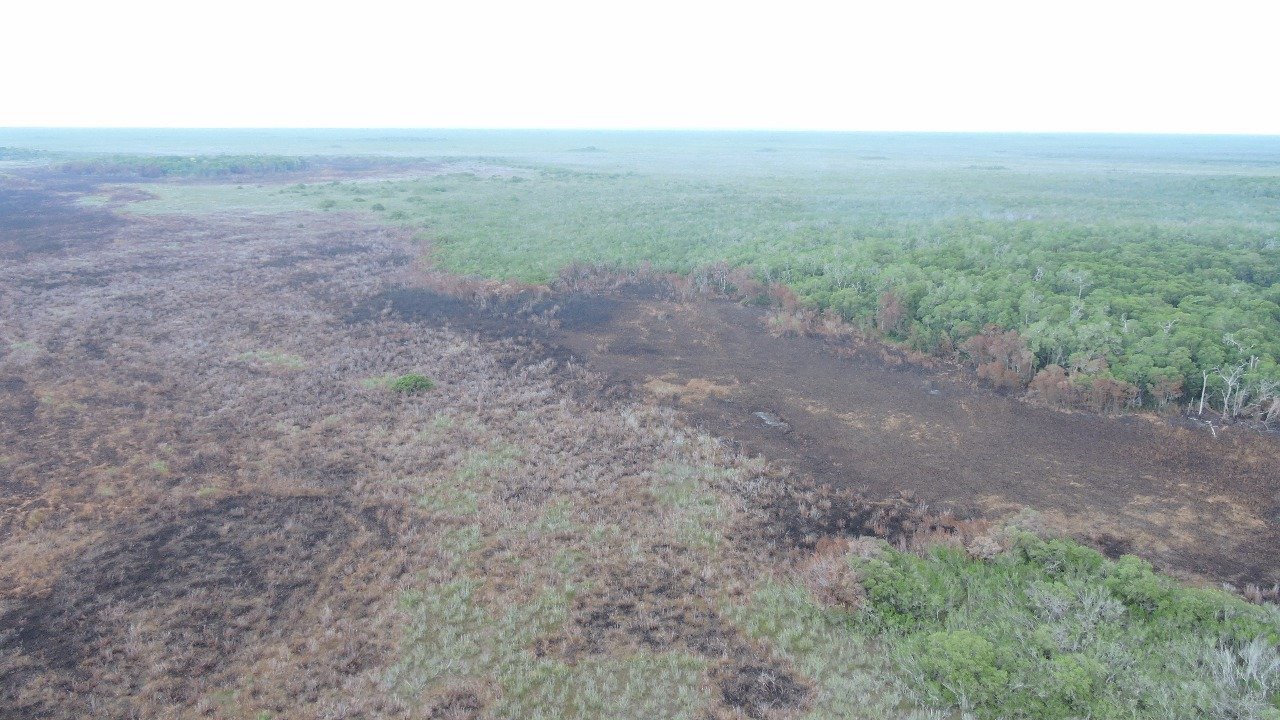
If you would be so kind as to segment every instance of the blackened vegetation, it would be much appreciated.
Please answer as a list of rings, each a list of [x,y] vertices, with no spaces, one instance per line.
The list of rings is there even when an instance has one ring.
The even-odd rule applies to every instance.
[[[32,255],[63,252],[73,246],[88,247],[100,245],[108,241],[124,223],[108,210],[82,206],[76,203],[74,195],[49,192],[35,188],[19,187],[0,181],[0,257],[20,258]]]
[[[155,662],[154,651],[163,646],[166,672],[160,683],[144,688],[151,701],[174,707],[191,704],[220,679],[220,673],[255,643],[276,641],[307,612],[319,587],[340,575],[336,564],[357,547],[384,547],[391,540],[376,514],[359,510],[342,498],[249,495],[156,510],[105,529],[103,540],[64,567],[48,595],[25,600],[0,617],[0,689],[13,717],[38,717],[93,712],[79,686],[106,682],[123,698],[143,693],[141,664]],[[352,647],[352,671],[374,658],[373,647]]]
[[[647,564],[638,567],[610,571],[598,588],[575,599],[573,618],[580,641],[574,649],[599,654],[611,644],[632,642],[655,651],[681,643],[691,651],[711,657],[718,657],[733,645],[741,645],[743,641],[735,629],[723,620],[714,608],[713,588],[692,568],[666,565]]]
[[[808,688],[783,666],[763,661],[759,658],[746,657],[728,661],[715,670],[714,680],[725,704],[740,710],[750,718],[757,719],[769,717],[770,711],[798,707],[808,693]]]
[[[873,500],[865,498],[851,489],[800,481],[762,487],[755,500],[769,521],[763,527],[786,547],[810,551],[824,538],[855,538],[863,536],[875,536],[896,544],[906,543],[915,533],[936,530],[937,521],[918,500],[909,495]]]
[[[715,589],[697,568],[668,561],[610,570],[598,587],[574,600],[570,637],[553,639],[547,644],[572,659],[584,654],[600,654],[612,647],[637,645],[655,652],[682,647],[713,662],[712,678],[724,704],[755,718],[768,717],[772,711],[801,707],[810,689],[793,674],[787,661],[777,657],[759,642],[748,639],[736,625],[724,619],[716,609]],[[676,550],[670,546],[648,548],[647,555],[661,557]]]

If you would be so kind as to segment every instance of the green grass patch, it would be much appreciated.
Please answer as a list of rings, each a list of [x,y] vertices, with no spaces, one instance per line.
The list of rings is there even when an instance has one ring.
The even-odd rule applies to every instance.
[[[480,494],[475,487],[461,483],[455,479],[428,489],[418,498],[418,506],[430,512],[459,516],[466,516],[473,515],[478,511]]]
[[[402,594],[401,607],[408,617],[408,631],[402,649],[402,659],[388,671],[387,682],[393,691],[412,702],[425,700],[445,688],[469,683],[496,688],[487,710],[494,718],[693,718],[708,700],[704,661],[683,654],[639,652],[625,657],[587,657],[572,665],[534,655],[534,639],[562,630],[577,587],[571,584],[534,591],[528,602],[508,608],[491,608],[480,600],[481,583],[467,578]]]
[[[567,533],[578,529],[578,525],[573,521],[573,504],[567,500],[558,500],[547,505],[543,510],[534,527],[537,531],[547,534]]]
[[[676,511],[676,536],[680,541],[697,548],[715,549],[721,543],[723,528],[729,515],[717,495],[708,489],[706,475],[718,470],[678,466],[665,466],[658,469],[652,490],[657,500]]]
[[[239,361],[267,365],[284,369],[299,370],[307,367],[306,362],[298,355],[271,350],[255,350],[241,353],[234,358]]]
[[[155,197],[130,204],[127,208],[129,212],[141,214],[202,214],[220,212],[248,214],[257,213],[277,213],[316,210],[316,202],[294,194],[282,193],[279,187],[270,185],[237,187],[229,184],[175,184],[155,185],[147,184],[139,187]]]

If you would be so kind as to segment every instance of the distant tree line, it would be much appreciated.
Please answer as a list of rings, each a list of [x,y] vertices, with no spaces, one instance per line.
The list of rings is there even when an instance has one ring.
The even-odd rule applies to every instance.
[[[140,155],[112,155],[93,158],[83,158],[69,161],[56,166],[64,173],[76,175],[96,175],[143,178],[186,177],[217,177],[294,172],[310,168],[310,162],[304,158],[288,156],[262,155],[145,156]]]
[[[39,158],[44,154],[40,151],[26,148],[10,147],[0,147],[0,161],[17,161],[30,160]]]

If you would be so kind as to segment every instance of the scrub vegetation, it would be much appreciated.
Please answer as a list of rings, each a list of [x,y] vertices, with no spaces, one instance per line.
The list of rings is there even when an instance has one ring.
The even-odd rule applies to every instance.
[[[371,213],[380,220],[419,229],[439,266],[461,274],[546,284],[579,265],[622,271],[646,267],[689,275],[700,287],[727,286],[727,274],[742,268],[754,282],[785,285],[800,301],[789,323],[804,332],[818,325],[823,313],[920,352],[968,361],[994,386],[1024,393],[1049,404],[1103,411],[1180,408],[1201,417],[1280,423],[1280,261],[1280,155],[1269,145],[1249,164],[1232,155],[1191,159],[1161,147],[1136,158],[1121,152],[1072,160],[1045,155],[1052,145],[973,150],[978,156],[926,160],[890,143],[895,157],[855,155],[849,149],[767,148],[743,139],[740,145],[704,151],[706,164],[693,166],[693,157],[620,144],[588,155],[560,154],[553,164],[528,158],[464,163],[422,179],[382,183],[336,182],[258,189],[269,205],[292,199],[295,207]],[[166,188],[149,211],[180,203],[186,189]]]
[[[632,170],[608,166],[609,144],[594,138],[591,152],[425,162],[413,178],[213,184],[177,178],[126,193],[114,169],[83,178],[43,165],[0,187],[0,261],[0,708],[12,718],[689,718],[693,719],[1280,718],[1280,616],[1274,587],[1222,588],[1225,571],[1175,579],[1144,560],[1149,550],[1083,532],[1073,541],[1051,532],[1034,512],[958,516],[907,493],[876,492],[865,477],[825,483],[694,421],[694,404],[732,401],[733,378],[621,382],[558,342],[619,321],[627,291],[646,298],[636,313],[697,315],[700,297],[767,306],[782,332],[877,335],[911,345],[928,327],[902,268],[978,288],[1003,276],[980,268],[1006,242],[1050,265],[1036,283],[1051,308],[1060,296],[1086,309],[1129,292],[1116,274],[1061,280],[1089,255],[1016,241],[1020,220],[953,218],[1014,194],[1021,181],[988,179],[971,207],[966,177],[1016,172],[957,165],[928,171],[945,191],[918,192],[923,171],[904,160],[859,179],[854,169],[885,162],[851,150],[838,174],[793,145],[764,172],[728,151],[706,172],[670,156],[629,156]],[[1218,205],[1221,236],[1188,231],[1187,246],[1209,248],[1205,267],[1168,265],[1169,278],[1237,302],[1221,311],[1266,314],[1264,285],[1237,276],[1250,251],[1262,273],[1275,258],[1233,233],[1267,232],[1268,210],[1234,196],[1248,222]],[[948,318],[948,340],[997,383],[1011,361],[1041,363],[1031,323]],[[1078,212],[1110,202],[1073,175],[1031,193],[1053,228],[1104,227]],[[1215,412],[1270,369],[1267,341],[1205,312],[1178,322],[1226,334],[1258,354],[1229,393],[1206,389]],[[1265,436],[1232,434],[1228,481],[1247,476],[1249,495],[1275,493],[1274,476],[1237,467],[1274,467],[1275,447]],[[1116,381],[1129,352],[1121,341],[1101,365],[1061,368],[1073,389]],[[798,418],[744,405],[733,410],[784,442],[806,438]],[[847,313],[813,284],[839,266],[867,282],[830,290],[872,299]],[[1155,196],[1183,181],[1136,172],[1126,182],[1155,184],[1130,219],[1154,213]],[[643,357],[653,326],[627,322],[616,353]],[[1239,509],[1237,531],[1271,544],[1274,527]],[[909,378],[922,401],[978,405],[993,392],[938,397]],[[1236,416],[1266,420],[1253,388]],[[1176,222],[1148,218],[1157,251]],[[921,426],[918,442],[975,444],[981,433],[944,441]],[[851,186],[882,193],[860,216]],[[893,244],[913,226],[938,245]],[[1075,417],[1038,409],[1087,442]],[[997,240],[943,235],[979,223]],[[680,353],[700,353],[715,335],[684,341]],[[735,328],[777,345],[760,323]]]

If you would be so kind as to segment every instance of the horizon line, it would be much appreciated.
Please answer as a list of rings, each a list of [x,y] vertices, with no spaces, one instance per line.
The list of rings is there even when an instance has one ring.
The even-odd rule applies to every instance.
[[[1024,130],[1002,129],[966,130],[787,128],[763,127],[678,127],[656,126],[611,127],[563,126],[394,126],[388,125],[304,126],[266,125],[261,126],[93,125],[0,125],[0,132],[11,131],[363,131],[371,130],[390,131],[499,132],[594,132],[602,133],[621,132],[648,133],[748,133],[950,135],[1105,136],[1132,136],[1280,138],[1280,132],[1191,131],[1077,130]]]

